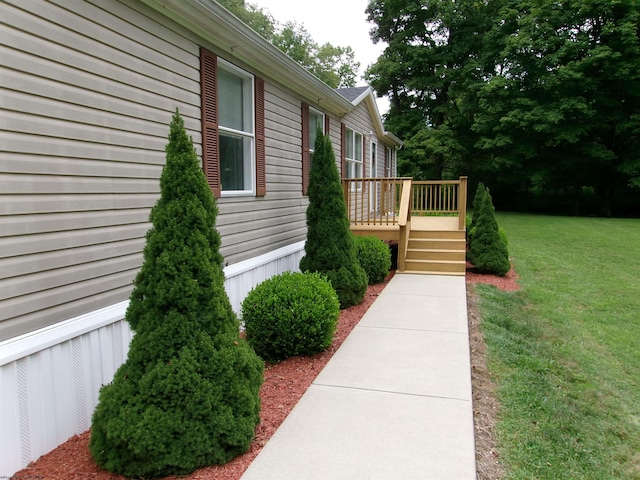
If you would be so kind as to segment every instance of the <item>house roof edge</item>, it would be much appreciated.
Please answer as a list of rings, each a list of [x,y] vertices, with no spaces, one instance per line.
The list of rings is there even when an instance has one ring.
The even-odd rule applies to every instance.
[[[303,96],[307,100],[341,117],[353,109],[353,105],[332,88],[310,73],[288,56],[245,24],[228,10],[214,0],[139,0],[165,16],[170,18],[227,53],[231,58],[236,58],[250,66],[260,73],[290,88]]]

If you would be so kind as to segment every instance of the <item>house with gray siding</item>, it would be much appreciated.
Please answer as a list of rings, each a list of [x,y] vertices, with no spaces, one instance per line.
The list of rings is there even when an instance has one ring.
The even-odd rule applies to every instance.
[[[172,112],[179,108],[219,207],[217,226],[222,238],[221,252],[225,260],[226,289],[236,312],[244,296],[257,284],[275,274],[297,269],[305,245],[308,173],[313,156],[313,141],[318,124],[330,136],[342,176],[395,176],[395,153],[403,142],[383,129],[371,88],[333,90],[300,67],[213,0],[7,0],[0,3],[0,449],[0,477],[9,476],[72,436],[88,429],[100,386],[109,382],[126,357],[131,334],[124,317],[133,280],[141,265],[150,209],[159,197],[159,178],[165,159],[165,149]]]

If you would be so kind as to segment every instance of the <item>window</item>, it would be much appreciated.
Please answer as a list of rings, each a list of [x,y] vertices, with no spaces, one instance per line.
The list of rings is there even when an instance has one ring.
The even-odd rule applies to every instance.
[[[369,176],[373,178],[378,177],[378,170],[377,147],[377,143],[375,140],[371,140],[370,161]]]
[[[203,163],[208,182],[216,197],[228,195],[254,195],[262,196],[266,194],[264,121],[264,81],[217,57],[213,54],[203,49],[201,53],[201,89],[203,136]]]
[[[362,178],[363,174],[363,135],[348,128],[345,128],[345,156],[346,178]]]
[[[321,112],[312,108],[307,104],[303,102],[301,111],[302,121],[302,182],[303,194],[307,194],[309,179],[309,174],[311,167],[318,127],[325,134],[329,126],[327,126],[328,118]]]
[[[324,115],[320,112],[310,108],[309,113],[309,143],[310,159],[312,163],[318,129],[319,127],[324,134]]]
[[[390,177],[397,177],[397,162],[394,162],[395,150],[387,146],[385,149],[385,176]]]
[[[226,65],[221,61],[219,65],[218,79],[219,99],[219,133],[221,188],[222,192],[247,193],[253,193],[253,171],[252,166],[254,155],[253,89],[253,78],[242,72]]]

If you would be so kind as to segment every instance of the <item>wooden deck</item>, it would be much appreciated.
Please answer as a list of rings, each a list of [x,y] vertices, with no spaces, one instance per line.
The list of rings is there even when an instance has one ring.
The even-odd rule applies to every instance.
[[[465,224],[467,196],[467,178],[461,176],[459,180],[416,182],[408,178],[383,178],[343,179],[343,190],[352,232],[360,236],[376,236],[385,242],[398,242],[398,272],[449,275],[466,275],[466,239]]]

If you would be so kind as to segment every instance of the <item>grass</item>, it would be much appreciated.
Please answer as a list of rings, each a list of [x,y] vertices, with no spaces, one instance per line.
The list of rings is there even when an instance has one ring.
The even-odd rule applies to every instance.
[[[510,255],[514,261],[522,289],[518,292],[503,292],[488,286],[479,286],[484,335],[488,347],[490,368],[497,383],[501,408],[497,430],[501,457],[511,479],[640,479],[640,220],[553,217],[513,214],[497,214],[498,223],[508,234]]]

